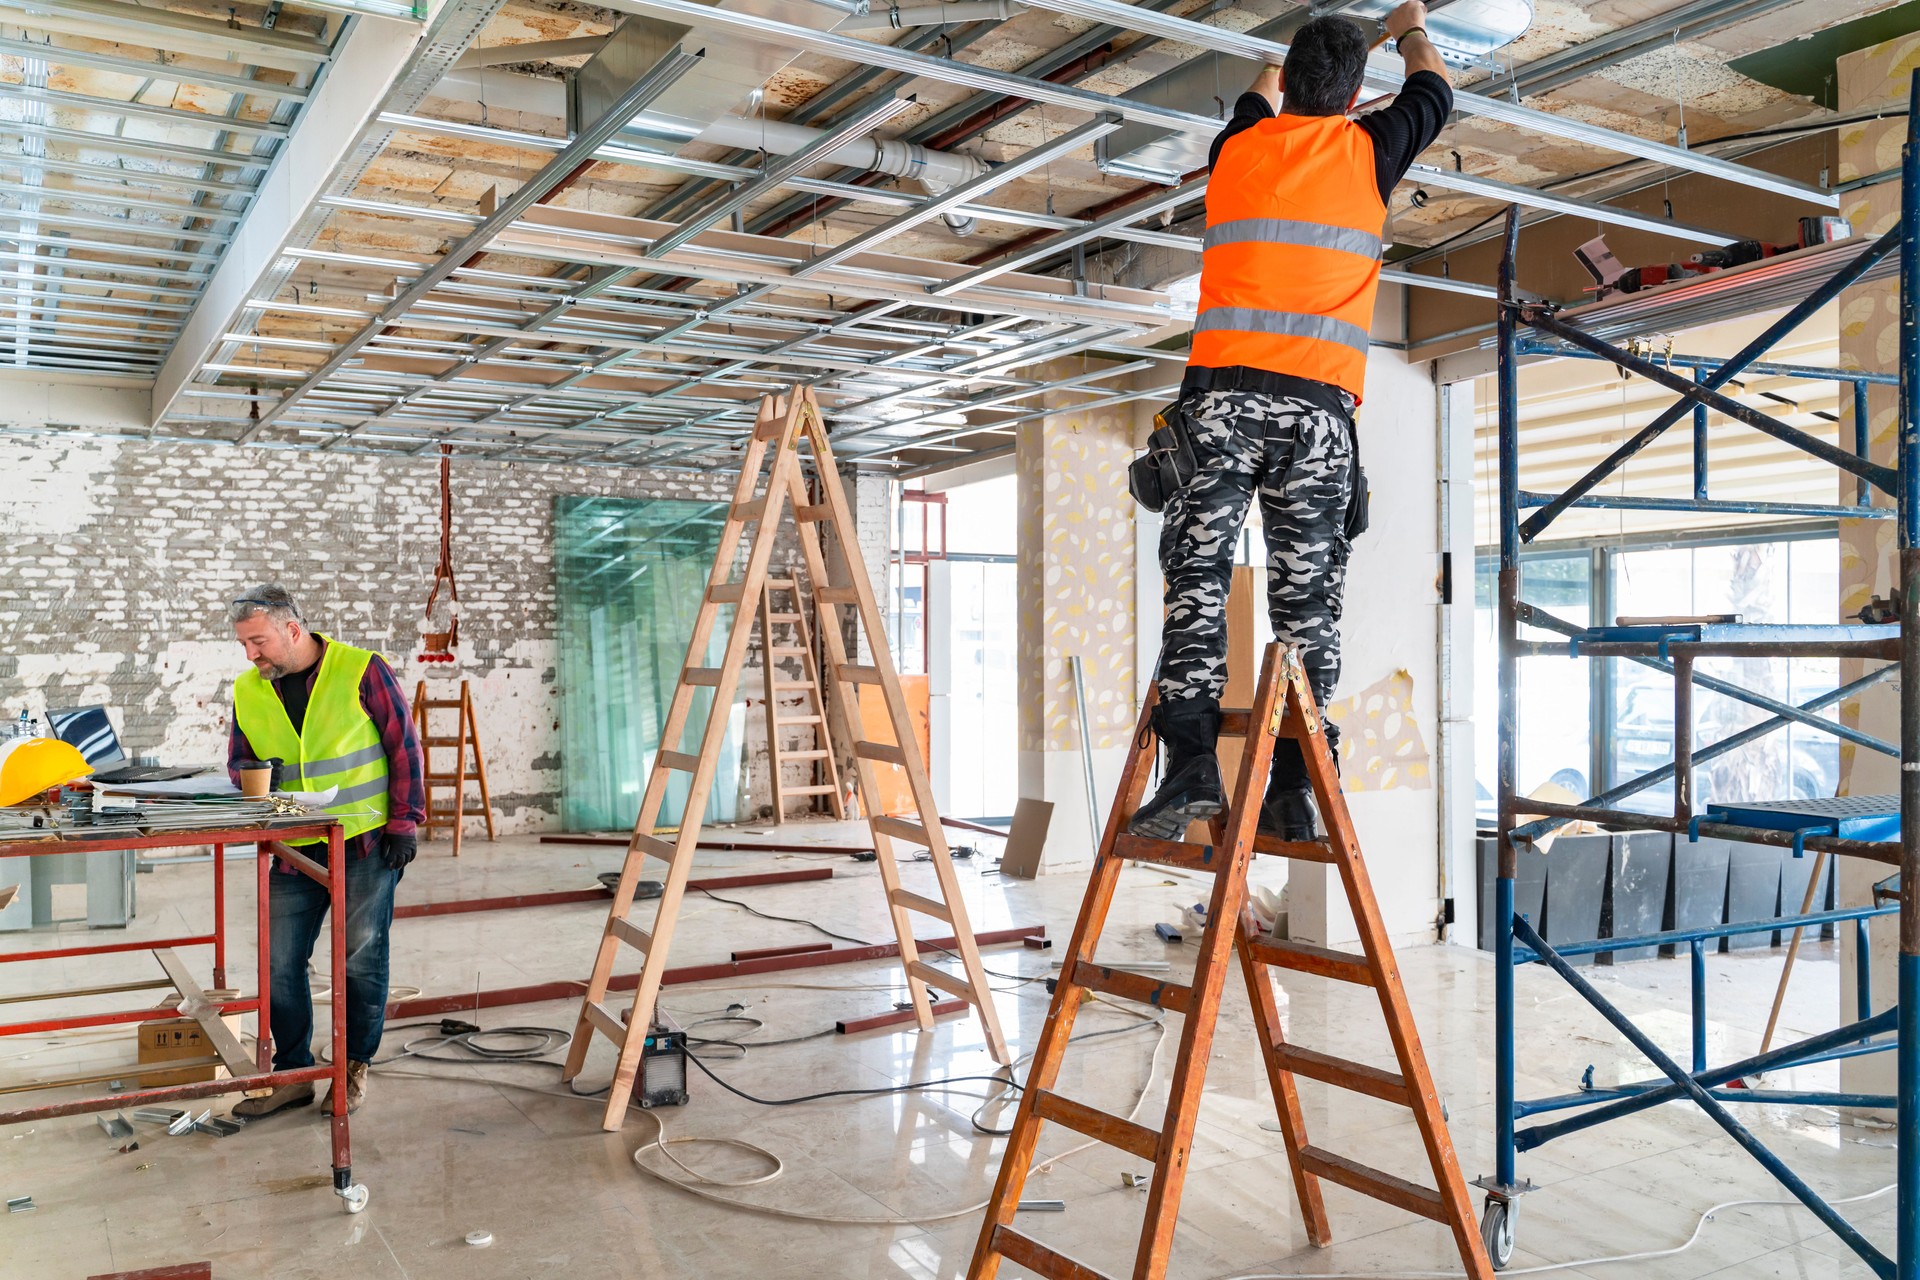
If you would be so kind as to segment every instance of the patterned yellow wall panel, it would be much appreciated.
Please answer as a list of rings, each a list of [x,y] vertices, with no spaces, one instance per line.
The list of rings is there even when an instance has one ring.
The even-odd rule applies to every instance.
[[[1049,398],[1049,414],[1020,428],[1016,443],[1017,489],[1020,515],[1016,596],[1020,610],[1019,739],[1022,750],[1078,750],[1079,729],[1069,658],[1080,656],[1086,673],[1089,721],[1096,747],[1123,746],[1135,723],[1134,505],[1126,486],[1126,469],[1133,456],[1134,415],[1129,404],[1087,411],[1074,407],[1085,398],[1066,394]],[[1085,372],[1078,362],[1050,365],[1030,376],[1043,379]]]
[[[1402,668],[1354,695],[1329,703],[1325,716],[1339,727],[1343,790],[1348,793],[1402,789],[1426,790],[1432,787],[1431,756],[1414,714],[1414,685],[1411,673]]]
[[[1839,341],[1842,367],[1877,372],[1897,370],[1898,312],[1897,281],[1889,280],[1852,287],[1840,297]],[[1839,610],[1842,622],[1850,619],[1875,596],[1890,597],[1896,572],[1895,521],[1883,519],[1840,521]],[[1844,112],[1905,103],[1913,73],[1920,64],[1920,33],[1844,56],[1839,62],[1839,94]],[[1904,117],[1852,125],[1839,131],[1839,181],[1849,181],[1897,168],[1906,134]],[[1843,196],[1841,213],[1852,222],[1857,237],[1875,237],[1894,224],[1899,205],[1897,181],[1886,181]],[[1897,391],[1891,387],[1872,387],[1868,399],[1870,457],[1890,467],[1896,463]],[[1856,746],[1841,743],[1841,792],[1849,793]],[[1858,727],[1861,721],[1860,699],[1842,702],[1838,714],[1843,723]],[[1867,666],[1859,660],[1842,660],[1840,677],[1843,684],[1865,675]],[[1854,477],[1839,475],[1839,500],[1853,502],[1856,489]],[[1850,406],[1844,415],[1841,439],[1850,445],[1855,431]],[[1892,506],[1891,497],[1870,489],[1875,506]],[[1867,696],[1893,696],[1883,685]]]

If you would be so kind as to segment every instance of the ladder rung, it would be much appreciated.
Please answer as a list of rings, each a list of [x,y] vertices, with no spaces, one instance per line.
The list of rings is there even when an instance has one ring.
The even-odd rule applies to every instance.
[[[768,578],[765,583],[765,587],[771,590],[791,591],[797,589],[797,582],[791,578]]]
[[[1290,1044],[1276,1045],[1276,1054],[1280,1069],[1345,1089],[1403,1105],[1409,1104],[1411,1096],[1404,1077],[1396,1073]]]
[[[929,848],[933,848],[933,839],[925,827],[888,815],[876,815],[871,818],[871,825],[876,832],[891,837],[905,840]]]
[[[1364,957],[1296,941],[1261,937],[1249,941],[1249,951],[1256,962],[1369,986],[1374,984],[1372,973]]]
[[[1239,709],[1221,709],[1221,725],[1219,737],[1246,737],[1248,730],[1248,723],[1251,712],[1246,708]]]
[[[454,747],[461,746],[465,740],[460,737],[424,737],[420,739],[420,745],[425,746]]]
[[[773,441],[778,440],[785,430],[787,425],[786,417],[775,417],[757,425],[754,432],[754,439],[761,441]]]
[[[1016,1264],[1051,1280],[1109,1280],[1104,1274],[1083,1265],[1003,1225],[994,1230],[991,1247],[994,1252]]]
[[[665,768],[691,774],[697,771],[701,759],[695,755],[674,751],[660,750],[655,755],[655,767]]]
[[[1201,872],[1216,872],[1224,868],[1229,860],[1225,855],[1226,850],[1217,846],[1148,838],[1123,833],[1118,836],[1114,848],[1114,855],[1124,859],[1169,866]]]
[[[453,773],[429,773],[423,775],[423,782],[430,785],[457,785],[461,780],[461,776]],[[464,775],[464,781],[469,782],[477,782],[477,774],[470,771]]]
[[[803,646],[775,645],[769,647],[768,652],[775,656],[803,656],[807,651]]]
[[[953,923],[952,913],[943,903],[903,889],[895,889],[889,896],[890,901],[894,904],[940,920],[949,924]]]
[[[676,844],[645,834],[635,834],[630,841],[630,849],[662,861],[671,863],[676,859]]]
[[[853,744],[854,755],[864,759],[904,767],[907,763],[907,757],[903,747],[891,744],[861,740]]]
[[[822,717],[818,713],[798,716],[776,716],[774,722],[777,726],[798,725],[817,725],[823,723]]]
[[[423,706],[428,709],[458,709],[463,705],[459,699],[452,700],[428,700],[417,705]]]
[[[1274,837],[1256,834],[1254,848],[1255,853],[1326,864],[1337,864],[1337,856],[1332,847],[1324,842],[1292,842],[1282,841]]]
[[[837,605],[856,605],[859,601],[858,589],[853,586],[822,586],[816,590],[816,598],[821,603]]]
[[[725,583],[708,587],[705,598],[711,603],[739,603],[743,600],[746,583],[742,581]]]
[[[781,748],[778,753],[783,760],[824,759],[830,758],[832,752],[826,749],[787,749]]]
[[[650,950],[652,942],[651,933],[638,927],[627,920],[616,917],[609,917],[607,932],[625,942],[630,946],[644,953]]]
[[[833,785],[822,785],[792,786],[785,786],[781,788],[783,794],[789,796],[822,795],[833,795],[837,790]]]
[[[830,505],[826,504],[800,505],[795,507],[794,512],[797,520],[804,523],[817,523],[829,521],[832,517],[832,511]]]
[[[800,613],[788,612],[773,612],[766,615],[770,623],[797,623],[801,618]]]
[[[846,664],[840,664],[836,668],[839,679],[849,683],[878,685],[882,683],[882,675],[877,667]]]
[[[683,670],[682,679],[685,684],[717,688],[724,674],[721,668],[688,667]]]
[[[775,690],[810,690],[815,686],[809,681],[781,681],[777,680],[772,683]]]
[[[626,1028],[619,1018],[598,1003],[589,1000],[582,1003],[582,1016],[591,1026],[605,1035],[617,1045],[623,1045],[626,1037]]]
[[[731,518],[742,523],[757,522],[763,519],[769,500],[767,496],[732,505],[730,509]]]
[[[1126,1151],[1148,1162],[1157,1161],[1161,1144],[1161,1134],[1135,1122],[1096,1109],[1053,1092],[1041,1090],[1036,1097],[1034,1111],[1038,1117],[1064,1126],[1107,1145]]]
[[[1073,966],[1070,980],[1073,984],[1092,991],[1115,996],[1137,1003],[1184,1014],[1189,1010],[1192,992],[1190,987],[1156,980],[1134,972],[1080,961]]]
[[[980,999],[970,984],[964,980],[917,959],[906,966],[909,976],[917,978],[928,985],[937,987],[978,1005]]]
[[[1438,1192],[1316,1147],[1306,1146],[1299,1150],[1297,1160],[1302,1170],[1367,1196],[1441,1223],[1448,1221],[1444,1203]]]

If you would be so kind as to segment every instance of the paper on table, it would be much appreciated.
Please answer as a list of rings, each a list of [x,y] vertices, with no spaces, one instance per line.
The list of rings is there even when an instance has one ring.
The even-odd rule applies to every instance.
[[[321,809],[332,803],[338,792],[338,786],[333,786],[320,791],[281,791],[273,793],[278,797],[289,799],[311,808]]]
[[[0,910],[4,910],[13,903],[18,894],[20,886],[16,884],[0,888]]]

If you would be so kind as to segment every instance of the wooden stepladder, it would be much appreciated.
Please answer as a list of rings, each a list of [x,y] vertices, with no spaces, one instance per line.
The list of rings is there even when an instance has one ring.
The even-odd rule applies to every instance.
[[[828,722],[828,709],[820,679],[797,568],[790,569],[787,577],[767,579],[761,592],[760,627],[762,665],[765,685],[765,712],[774,824],[784,823],[788,796],[826,796],[834,818],[844,820],[845,810]],[[789,761],[811,761],[812,781],[790,786],[784,782],[784,764]],[[791,734],[810,735],[812,740],[797,747],[786,744]],[[775,593],[789,596],[792,604],[787,609],[776,609]],[[796,694],[801,698],[797,709],[782,702]],[[796,666],[800,669],[798,678],[781,668]]]
[[[930,985],[974,1004],[993,1060],[1005,1065],[1010,1058],[975,942],[870,583],[862,565],[852,514],[828,444],[826,427],[811,389],[799,388],[788,394],[763,398],[722,533],[710,580],[694,621],[685,668],[671,701],[562,1076],[569,1081],[581,1072],[595,1031],[613,1041],[619,1053],[602,1126],[617,1131],[624,1120],[664,973],[727,723],[782,515],[791,506],[837,705],[857,708],[857,685],[881,688],[894,743],[868,740],[851,724],[855,772],[916,1018],[922,1030],[933,1027]],[[921,960],[911,915],[927,916],[949,927],[964,976],[956,976]],[[941,896],[933,899],[903,889],[893,848],[896,839],[928,849]],[[623,946],[643,953],[642,967],[627,1019],[605,1003],[616,958]],[[651,932],[627,919],[648,857],[668,864]],[[654,836],[671,773],[690,775],[681,824],[671,842]],[[876,773],[880,765],[903,771],[914,812],[879,813]],[[837,609],[850,609],[872,652],[869,665],[851,662]],[[701,667],[723,606],[733,607],[719,666]],[[694,691],[713,691],[695,751],[683,751],[683,736],[695,720]],[[830,526],[841,551],[839,574],[830,573],[818,526]],[[809,449],[823,501],[812,502],[802,472],[802,447]],[[743,575],[731,576],[743,534],[747,542]]]
[[[458,699],[429,699],[426,680],[419,680],[412,709],[416,732],[421,745],[426,816],[421,826],[423,838],[432,839],[436,827],[452,827],[452,854],[459,857],[465,821],[468,817],[484,817],[488,840],[496,839],[489,790],[468,680],[462,679]],[[452,734],[436,734],[431,730],[432,711],[458,711],[457,726]],[[454,751],[452,770],[434,767],[434,749]],[[468,780],[477,782],[480,795],[479,808],[470,807],[467,801]],[[436,805],[435,791],[451,789],[452,800]]]
[[[1057,1123],[1154,1164],[1133,1274],[1134,1280],[1158,1280],[1166,1274],[1230,952],[1239,958],[1308,1236],[1322,1248],[1332,1242],[1320,1185],[1324,1179],[1449,1226],[1469,1277],[1492,1280],[1493,1275],[1433,1085],[1310,691],[1293,649],[1269,645],[1251,711],[1226,711],[1221,734],[1246,740],[1227,813],[1212,821],[1212,845],[1146,839],[1127,834],[1126,825],[1143,797],[1154,758],[1149,697],[1099,850],[1068,953],[1039,1042],[969,1272],[970,1280],[994,1278],[1005,1259],[1051,1279],[1102,1280],[1101,1274],[1014,1230],[1011,1224],[1035,1155],[1042,1120]],[[1096,992],[1177,1012],[1185,1017],[1165,1115],[1158,1130],[1093,1108],[1053,1091],[1084,992]],[[1216,876],[1191,985],[1182,986],[1095,963],[1094,956],[1122,868],[1130,862],[1153,863]],[[1411,1108],[1438,1188],[1430,1189],[1309,1144],[1295,1078],[1301,1076]],[[1247,906],[1247,876],[1255,853],[1331,864],[1338,869],[1361,936],[1363,953],[1353,954],[1258,934]],[[1269,968],[1286,969],[1375,988],[1400,1068],[1396,1073],[1286,1042]],[[1328,837],[1295,844],[1257,834],[1259,812],[1276,736],[1299,740]]]

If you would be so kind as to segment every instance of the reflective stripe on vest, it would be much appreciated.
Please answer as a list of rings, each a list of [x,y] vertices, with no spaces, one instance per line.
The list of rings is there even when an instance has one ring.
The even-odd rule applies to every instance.
[[[388,814],[388,761],[377,728],[360,703],[359,688],[372,653],[328,638],[300,731],[296,734],[276,689],[254,669],[244,673],[234,681],[234,710],[237,723],[257,755],[282,759],[283,787],[292,790],[339,789],[326,810],[341,822],[347,837],[384,827]],[[292,841],[296,845],[319,845],[325,841]]]
[[[1198,312],[1193,332],[1191,364],[1207,368],[1248,367],[1324,382],[1361,399],[1382,255],[1381,229],[1387,212],[1378,192],[1372,138],[1346,118],[1281,115],[1240,132],[1223,146],[1209,184]]]
[[[1223,329],[1255,333],[1287,335],[1340,344],[1356,351],[1364,358],[1369,342],[1368,331],[1347,322],[1324,316],[1234,307],[1215,307],[1201,314],[1196,321],[1195,334]]]
[[[1237,243],[1258,242],[1318,247],[1379,260],[1384,252],[1380,236],[1364,231],[1290,219],[1272,218],[1243,218],[1209,227],[1205,230],[1204,248]]]

